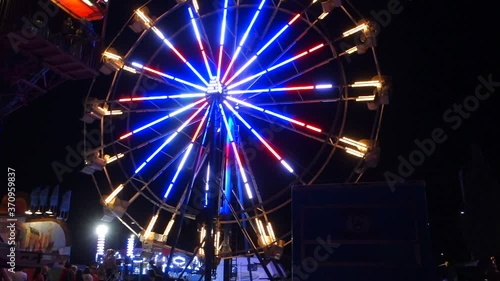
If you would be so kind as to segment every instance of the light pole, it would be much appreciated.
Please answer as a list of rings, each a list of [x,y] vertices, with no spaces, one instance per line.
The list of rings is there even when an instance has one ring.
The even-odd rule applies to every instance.
[[[108,231],[108,227],[105,225],[100,225],[96,227],[97,240],[97,244],[95,261],[99,263],[102,259],[104,255],[105,243],[105,237]]]

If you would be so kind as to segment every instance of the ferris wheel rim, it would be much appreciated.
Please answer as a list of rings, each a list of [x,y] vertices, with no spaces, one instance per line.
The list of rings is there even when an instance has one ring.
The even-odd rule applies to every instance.
[[[322,166],[310,180],[306,182],[302,182],[302,184],[312,184],[323,171],[333,155],[338,148],[337,146],[339,139],[337,136],[343,135],[345,125],[348,111],[349,102],[338,102],[337,105],[339,109],[343,104],[344,110],[336,110],[336,116],[333,121],[324,142],[313,159],[319,158],[323,154],[323,150],[327,150],[331,145],[331,149],[326,160],[325,159]],[[149,199],[148,196],[134,186],[134,187],[141,195],[159,208],[177,215],[179,211],[175,211],[175,207],[165,203],[159,204],[153,199]],[[322,31],[309,20],[301,16],[299,19],[314,28],[329,44],[328,44],[334,57],[339,53],[337,51],[331,42]],[[301,181],[312,167],[312,163],[314,160],[311,161],[307,166],[311,167],[302,170],[302,175],[298,175],[288,185],[278,193],[282,194],[291,188],[293,184]],[[110,96],[114,96],[117,88],[115,83],[119,83],[123,71],[120,70],[115,73],[112,84],[108,92],[108,96],[106,97],[106,101],[109,100]],[[258,203],[257,205],[238,211],[238,215],[252,210],[255,211],[256,206],[261,208],[279,196],[272,196],[272,197]],[[150,30],[149,29],[144,31],[129,50],[124,58],[128,58],[140,44],[140,40],[144,39],[146,35]],[[347,85],[347,80],[345,71],[342,63],[338,57],[332,59],[337,61],[343,81],[342,85]],[[263,212],[262,215],[254,215],[241,220],[249,221],[276,211],[276,207],[267,212]],[[168,38],[174,38],[187,29],[190,25],[190,23],[186,23],[182,28]],[[266,6],[266,8],[278,12],[282,11],[291,15],[293,13],[283,8]],[[135,84],[133,92],[135,92],[143,79],[149,79],[142,73]],[[150,56],[149,62],[153,61],[160,52],[165,46],[159,46],[152,56]],[[231,9],[237,10],[244,7],[254,7],[258,4],[244,4],[246,5],[231,6]],[[220,13],[221,9],[216,10],[200,17],[200,20],[207,17]],[[167,11],[159,17],[158,21],[167,16],[169,11],[175,8],[183,5],[178,4]],[[346,87],[343,87],[341,96],[347,100],[348,96],[348,92]],[[222,224],[236,223],[236,220],[221,220]],[[290,199],[279,205],[279,209],[290,203],[292,199]],[[373,129],[379,131],[382,116],[380,116],[378,120],[378,126]],[[130,112],[127,119],[127,127],[130,127]],[[335,144],[332,146],[332,136],[335,137]],[[121,164],[120,165],[123,173],[127,174],[127,173]],[[337,121],[341,123],[340,128],[337,130]],[[154,197],[154,193],[148,187],[147,189]],[[104,170],[107,176],[108,173],[105,166]],[[105,147],[105,144],[101,142],[101,147]],[[383,106],[382,106],[380,115],[383,113]],[[338,118],[338,115],[343,115],[343,118]],[[363,175],[359,174],[358,180]],[[162,201],[157,198],[157,202]],[[170,212],[173,208],[175,212]],[[362,159],[358,161],[361,163]],[[96,185],[97,189],[100,188]],[[126,211],[125,214],[129,215]],[[115,147],[112,144],[110,146]],[[134,157],[132,153],[132,159]]]

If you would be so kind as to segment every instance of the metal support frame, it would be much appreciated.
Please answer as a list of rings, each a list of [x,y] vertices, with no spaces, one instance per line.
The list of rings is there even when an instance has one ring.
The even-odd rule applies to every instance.
[[[26,105],[67,80],[68,79],[48,67],[42,67],[33,72],[21,74],[22,78],[16,79],[7,92],[7,93],[0,96],[0,119],[2,119],[16,110]]]
[[[205,222],[206,230],[204,250],[205,252],[205,273],[204,271],[205,281],[212,281],[212,272],[214,268],[215,255],[214,242],[214,220],[217,215],[217,211],[219,203],[220,189],[220,182],[217,177],[221,174],[219,170],[221,167],[221,156],[218,150],[219,149],[218,142],[221,140],[217,136],[218,127],[220,127],[219,109],[217,106],[217,99],[214,98],[211,108],[210,116],[212,123],[208,129],[209,135],[209,141],[210,147],[209,151],[210,157],[210,172],[211,174],[209,182],[209,199],[207,203],[206,210],[207,217]]]

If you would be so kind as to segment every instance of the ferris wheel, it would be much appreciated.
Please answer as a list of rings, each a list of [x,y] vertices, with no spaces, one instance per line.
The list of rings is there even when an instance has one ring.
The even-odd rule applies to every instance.
[[[131,11],[132,15],[104,52],[101,72],[108,74],[105,87],[94,85],[85,106],[86,165],[82,171],[91,176],[111,217],[118,219],[145,243],[169,245],[173,251],[181,246],[179,237],[197,237],[193,253],[206,262],[206,268],[213,268],[214,261],[254,251],[260,258],[277,258],[291,240],[290,223],[283,221],[282,211],[291,206],[290,189],[294,184],[305,185],[321,182],[357,182],[368,168],[376,166],[379,153],[378,138],[384,107],[388,102],[389,80],[381,73],[376,53],[377,23],[364,18],[348,0],[279,1],[275,0],[151,1]]]

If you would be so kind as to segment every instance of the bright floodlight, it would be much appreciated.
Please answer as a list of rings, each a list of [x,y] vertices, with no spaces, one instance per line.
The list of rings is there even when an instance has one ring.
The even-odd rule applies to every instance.
[[[100,261],[104,254],[105,244],[105,237],[108,231],[108,227],[105,225],[98,225],[96,229],[97,237],[97,241],[96,252],[95,261],[98,262]]]
[[[135,237],[134,235],[133,235],[132,235],[128,238],[127,243],[127,256],[131,258],[135,257],[134,256]]]
[[[103,236],[107,234],[108,230],[108,227],[105,225],[99,225],[98,227],[97,225],[96,232],[98,236],[103,235]]]

